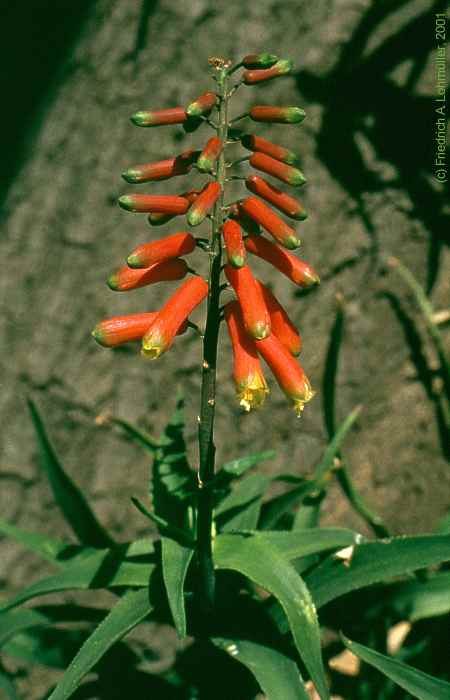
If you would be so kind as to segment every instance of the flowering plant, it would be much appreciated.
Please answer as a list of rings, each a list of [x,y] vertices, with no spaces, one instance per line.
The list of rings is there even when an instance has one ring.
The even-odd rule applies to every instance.
[[[344,438],[359,416],[359,407],[335,430],[334,409],[334,378],[344,308],[340,305],[330,344],[326,410],[330,442],[311,479],[284,473],[273,478],[291,488],[265,500],[269,477],[246,472],[274,453],[258,453],[234,460],[215,470],[214,426],[219,330],[224,320],[231,340],[234,379],[239,405],[246,411],[261,407],[270,391],[259,359],[263,358],[299,416],[314,392],[297,358],[303,344],[297,329],[270,289],[251,270],[252,255],[265,260],[300,288],[318,284],[318,274],[293,252],[300,244],[296,229],[271,208],[297,222],[307,218],[301,202],[258,175],[237,176],[231,168],[247,159],[253,168],[297,188],[306,182],[293,151],[233,126],[245,118],[261,123],[300,124],[305,115],[301,108],[258,105],[231,119],[228,104],[239,86],[258,84],[290,73],[292,63],[267,53],[248,55],[236,65],[219,58],[210,59],[217,90],[205,92],[185,107],[137,112],[131,119],[140,128],[179,124],[189,133],[206,123],[217,132],[201,147],[161,161],[130,167],[122,176],[131,184],[149,183],[186,175],[194,168],[210,178],[201,190],[191,189],[179,195],[126,194],[118,202],[127,211],[146,214],[152,227],[184,214],[190,228],[211,221],[210,237],[204,238],[185,230],[138,246],[128,255],[127,264],[111,275],[107,283],[113,291],[127,291],[160,282],[183,280],[161,308],[101,320],[93,331],[94,338],[106,348],[140,340],[144,358],[155,360],[170,349],[178,335],[199,327],[191,320],[192,313],[206,301],[199,425],[199,469],[191,469],[184,439],[183,399],[159,440],[122,421],[111,420],[152,454],[151,509],[136,498],[133,503],[158,529],[160,538],[117,543],[98,521],[84,497],[60,465],[34,403],[29,403],[44,466],[57,502],[77,538],[76,545],[0,522],[0,529],[51,562],[57,573],[29,586],[4,604],[0,617],[0,642],[10,654],[23,654],[32,647],[36,662],[67,669],[48,699],[120,697],[131,689],[134,696],[156,692],[160,698],[254,698],[260,689],[269,700],[328,700],[331,688],[355,698],[391,698],[392,680],[417,698],[450,698],[450,685],[369,647],[383,645],[387,627],[372,622],[387,590],[392,620],[419,605],[423,617],[433,616],[436,589],[448,582],[448,574],[435,568],[450,557],[450,535],[393,538],[355,491],[340,451]],[[139,623],[173,623],[180,638],[190,637],[171,670],[159,675],[148,672],[143,647],[127,647],[120,640]],[[352,506],[380,539],[371,540],[349,529],[319,527],[321,505],[334,473]],[[49,593],[71,590],[106,589],[118,598],[110,612],[72,604],[16,609],[19,604]],[[74,619],[97,624],[92,634],[55,627],[52,646],[39,630]],[[369,687],[356,659],[362,659],[389,679],[379,695],[380,681]],[[228,182],[243,179],[251,195],[228,203],[224,200]],[[209,255],[209,272],[207,281],[192,267],[197,250]],[[323,654],[317,610],[321,608],[331,637]],[[389,581],[374,603],[367,603],[366,587]],[[429,580],[402,581],[413,572],[434,566]],[[251,154],[228,162],[229,148],[242,144]],[[17,696],[9,676],[0,670],[0,684],[13,699]],[[335,634],[342,630],[365,638],[368,647]],[[102,659],[107,652],[118,660],[115,670]],[[84,677],[94,669],[96,679],[81,686]],[[233,84],[235,72],[243,67],[242,77]],[[448,603],[440,601],[440,610],[449,611]],[[234,298],[222,301],[233,289]]]

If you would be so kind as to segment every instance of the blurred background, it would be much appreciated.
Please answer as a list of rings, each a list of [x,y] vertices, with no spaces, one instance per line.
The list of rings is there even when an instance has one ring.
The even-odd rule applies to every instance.
[[[184,228],[183,219],[151,231],[144,216],[127,214],[116,207],[117,196],[134,189],[122,181],[119,173],[133,164],[162,159],[207,141],[207,126],[189,135],[180,128],[136,129],[128,117],[139,109],[185,105],[211,86],[207,57],[217,55],[237,60],[247,53],[266,51],[294,60],[294,74],[260,87],[241,87],[234,101],[235,116],[253,104],[300,105],[308,115],[302,126],[268,126],[246,123],[249,129],[299,153],[308,183],[298,194],[310,215],[299,227],[303,241],[301,255],[319,271],[322,285],[304,296],[265,264],[254,264],[260,278],[269,281],[303,334],[302,362],[318,394],[298,421],[275,384],[263,410],[243,417],[234,398],[228,342],[222,333],[217,420],[218,462],[257,450],[276,449],[277,458],[263,467],[308,475],[328,442],[323,413],[324,370],[339,294],[344,298],[345,318],[337,378],[336,412],[340,421],[359,403],[363,413],[346,442],[345,455],[356,486],[395,533],[428,532],[447,509],[450,495],[449,444],[441,412],[437,362],[416,304],[405,282],[385,264],[393,254],[411,270],[438,311],[449,309],[448,243],[449,209],[443,188],[433,179],[435,70],[434,65],[434,12],[445,11],[445,3],[409,0],[274,0],[211,2],[204,0],[53,0],[32,0],[2,7],[0,27],[1,83],[1,273],[2,339],[0,411],[3,439],[0,502],[2,518],[25,527],[60,533],[64,527],[38,463],[35,442],[25,402],[27,395],[36,399],[65,468],[88,495],[100,519],[122,538],[144,532],[147,526],[128,498],[146,492],[148,461],[146,454],[110,426],[96,424],[96,416],[110,414],[137,423],[156,436],[174,409],[176,388],[183,387],[187,398],[189,445],[195,466],[201,346],[194,332],[178,338],[175,347],[157,363],[143,362],[137,349],[110,351],[99,348],[90,337],[91,328],[105,316],[157,309],[174,289],[167,283],[122,295],[109,291],[104,281],[137,244]],[[36,560],[11,543],[2,542],[1,587],[9,594],[40,573]],[[327,504],[326,522],[365,529],[337,492]],[[145,185],[139,191],[177,194],[201,180],[189,175],[166,183]],[[447,340],[449,331],[444,322],[440,327]]]

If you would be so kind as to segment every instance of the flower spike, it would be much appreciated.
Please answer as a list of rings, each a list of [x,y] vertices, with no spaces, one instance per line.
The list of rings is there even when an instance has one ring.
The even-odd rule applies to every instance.
[[[292,62],[289,60],[279,60],[269,68],[264,69],[248,70],[243,73],[243,80],[246,85],[251,85],[270,80],[290,73],[292,69]]]
[[[300,417],[305,404],[314,396],[310,383],[301,366],[282,344],[276,336],[273,334],[266,339],[256,341],[257,350],[262,356],[270,368],[283,392],[294,402],[294,409],[298,417]]]
[[[251,166],[276,178],[292,186],[298,187],[302,185],[307,181],[301,171],[277,160],[263,153],[256,152],[251,155],[249,162]]]
[[[186,276],[188,269],[186,262],[182,259],[177,258],[157,263],[145,269],[132,269],[127,266],[121,268],[109,277],[107,283],[112,291],[128,291],[132,290],[163,281],[171,281],[181,279]]]
[[[301,204],[294,198],[275,187],[262,178],[256,175],[252,175],[246,178],[245,184],[248,190],[264,199],[289,217],[301,221],[307,219],[307,213]]]
[[[172,344],[175,337],[193,310],[204,300],[208,293],[208,284],[201,276],[194,276],[185,281],[169,299],[158,313],[156,318],[142,339],[142,353],[146,358],[155,359],[168,350]]]
[[[97,342],[104,347],[116,347],[128,342],[141,340],[157,316],[157,312],[150,312],[146,313],[139,313],[131,315],[121,316],[117,316],[104,320],[97,324],[91,334]],[[187,329],[188,325],[186,321],[183,326],[180,327],[179,334],[184,333]]]
[[[187,217],[188,222],[192,227],[201,224],[211,210],[221,194],[221,187],[219,183],[215,182],[211,182],[201,192],[190,207]]]
[[[189,202],[185,197],[170,195],[156,195],[131,194],[121,196],[118,200],[119,206],[127,211],[135,213],[149,213],[151,212],[177,215],[186,213],[189,207]]]
[[[241,203],[242,210],[259,224],[275,238],[280,244],[289,249],[294,249],[300,247],[300,240],[297,236],[295,230],[287,224],[266,204],[256,197],[249,197]]]
[[[317,284],[320,282],[319,276],[312,267],[291,253],[270,241],[263,236],[259,236],[249,235],[245,240],[246,249],[253,254],[263,259],[271,264],[298,286],[304,288],[308,288]]]
[[[306,114],[302,108],[296,107],[258,106],[254,106],[250,111],[249,115],[252,120],[259,122],[293,124],[302,122],[305,118]]]
[[[177,107],[155,111],[139,111],[132,115],[131,120],[136,126],[143,127],[150,127],[183,123],[188,119],[188,117],[183,107]]]
[[[266,306],[262,292],[248,265],[237,269],[229,265],[225,265],[225,275],[236,293],[242,313],[244,324],[247,331],[251,336],[257,339],[261,339],[270,335],[271,329],[270,316]]]
[[[133,250],[127,259],[127,264],[132,268],[147,268],[156,263],[175,258],[191,253],[196,248],[196,242],[194,237],[188,232],[180,232],[150,243],[142,244]]]
[[[133,166],[122,173],[122,177],[128,182],[132,184],[138,184],[150,181],[159,181],[168,179],[172,177],[187,174],[198,156],[199,151],[192,150],[188,150],[173,158],[151,163]]]
[[[217,137],[212,137],[208,142],[198,158],[197,163],[198,169],[204,172],[210,172],[212,171],[223,148],[223,141]]]
[[[216,94],[212,92],[206,92],[201,95],[194,101],[189,104],[186,109],[186,114],[191,117],[197,117],[206,115],[210,113],[213,108],[216,104],[217,100]]]
[[[240,307],[238,301],[233,301],[226,304],[224,308],[224,313],[232,345],[233,355],[233,376],[235,384],[237,397],[242,408],[248,412],[252,409],[261,407],[269,391],[258,357],[254,340],[246,332]]]
[[[283,307],[278,301],[270,289],[257,279],[257,281],[262,291],[265,302],[270,315],[272,331],[288,351],[295,356],[299,355],[301,350],[302,344],[300,335]]]
[[[246,134],[241,137],[241,144],[249,150],[263,153],[289,165],[298,165],[299,160],[295,153],[286,148],[273,143],[261,137],[254,135]]]
[[[242,235],[241,228],[237,222],[232,220],[228,220],[224,223],[223,230],[223,235],[226,247],[227,257],[228,263],[235,268],[243,267],[246,263],[246,251]]]

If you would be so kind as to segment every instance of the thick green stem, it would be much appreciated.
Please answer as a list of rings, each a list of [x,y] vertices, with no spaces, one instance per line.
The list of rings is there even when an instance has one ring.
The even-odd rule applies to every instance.
[[[197,550],[199,571],[198,592],[198,603],[206,613],[210,613],[214,605],[215,577],[212,553],[213,495],[212,482],[214,478],[215,466],[214,422],[215,415],[217,350],[220,322],[221,233],[223,218],[224,188],[226,177],[226,167],[224,148],[217,162],[216,181],[221,185],[222,191],[213,211],[209,254],[210,258],[208,308],[203,347],[203,358],[200,414],[199,419],[199,464],[198,487]],[[227,111],[228,103],[226,70],[221,70],[217,77],[219,108],[217,135],[225,145],[228,131],[228,120]]]

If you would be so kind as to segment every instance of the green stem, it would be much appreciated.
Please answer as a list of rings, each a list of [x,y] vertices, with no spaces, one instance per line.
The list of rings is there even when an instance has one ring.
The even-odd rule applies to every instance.
[[[225,154],[223,149],[218,161],[215,180],[222,186],[222,193],[215,205],[212,220],[209,256],[210,256],[208,306],[207,317],[204,338],[201,395],[201,403],[198,432],[199,446],[198,501],[197,526],[197,550],[199,577],[197,594],[199,607],[208,615],[214,607],[215,577],[212,553],[212,537],[214,493],[210,485],[214,477],[215,465],[214,425],[216,393],[216,373],[217,351],[220,323],[221,231],[223,220],[224,191],[226,167]],[[227,75],[226,70],[221,70],[217,79],[219,102],[219,110],[217,135],[225,145],[228,131],[228,116]]]

